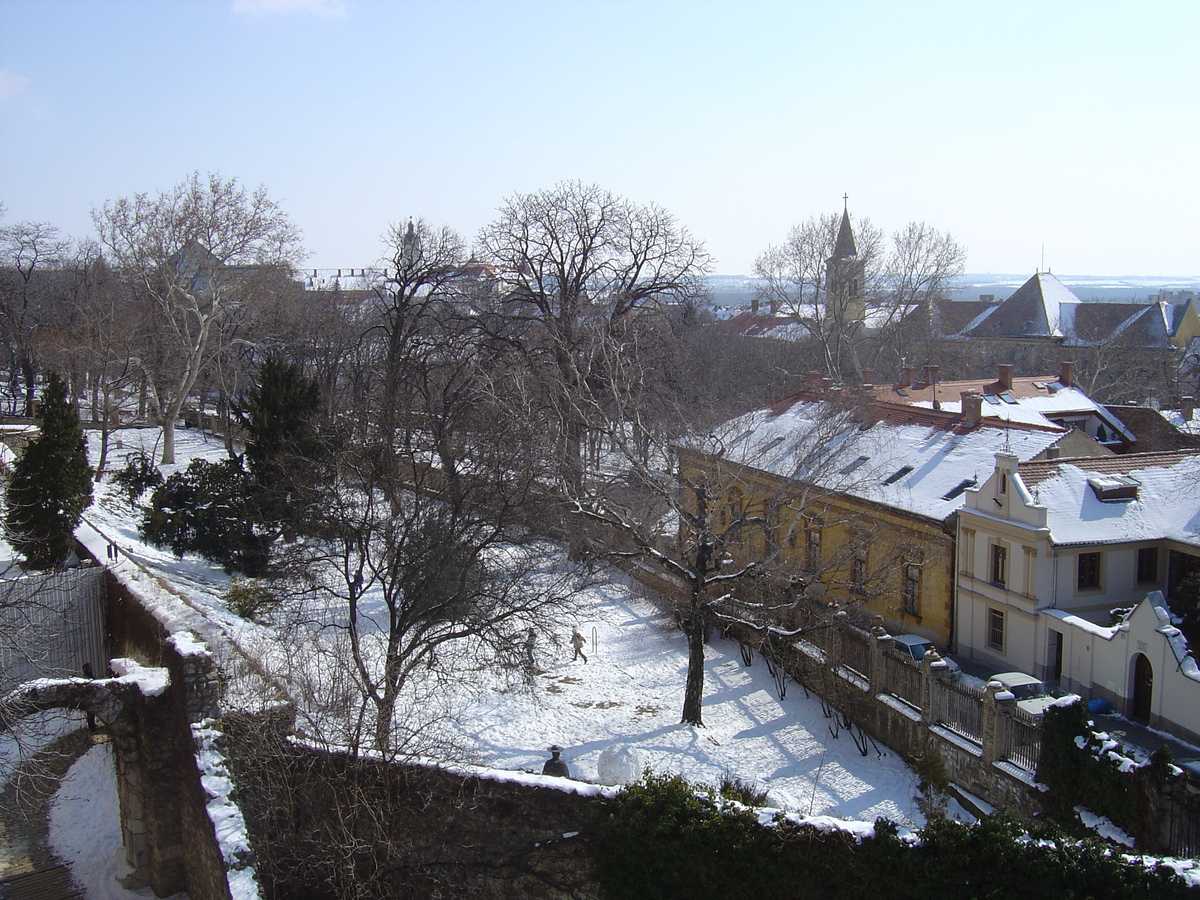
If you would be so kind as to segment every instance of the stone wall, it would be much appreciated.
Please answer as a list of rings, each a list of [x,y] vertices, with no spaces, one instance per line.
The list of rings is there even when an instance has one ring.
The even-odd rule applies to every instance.
[[[186,890],[191,900],[229,900],[228,879],[196,763],[191,723],[216,715],[219,686],[214,663],[207,653],[181,653],[161,623],[110,572],[106,572],[110,644],[118,655],[133,658],[145,664],[165,667],[170,675],[170,688],[141,712],[134,733],[118,745],[118,788],[121,798],[123,835],[129,861],[155,889],[169,893]]]
[[[261,718],[224,722],[228,743],[224,749],[239,788],[242,809],[254,840],[258,874],[271,896],[291,898],[376,898],[529,898],[549,900],[597,900],[601,896],[593,875],[591,858],[593,837],[603,812],[594,786],[563,781],[564,790],[527,782],[541,779],[500,780],[472,771],[459,773],[421,765],[403,765],[330,753],[288,741],[286,721],[269,726]]]

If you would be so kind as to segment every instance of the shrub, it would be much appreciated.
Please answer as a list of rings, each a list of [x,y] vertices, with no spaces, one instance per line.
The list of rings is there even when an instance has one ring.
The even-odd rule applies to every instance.
[[[257,579],[247,579],[234,577],[223,594],[223,599],[230,610],[240,617],[258,621],[279,605],[281,599],[276,591],[269,585]]]
[[[723,776],[718,788],[719,795],[725,799],[734,800],[748,807],[761,807],[766,805],[768,800],[768,791],[759,787],[756,781],[747,782],[739,777],[727,772]]]
[[[238,571],[253,577],[264,572],[269,561],[270,541],[255,532],[252,501],[252,482],[239,457],[213,463],[202,459],[193,460],[184,471],[173,474],[154,490],[149,507],[144,513],[139,530],[143,538],[159,546],[169,547],[178,557],[192,551],[221,565],[228,571]]]
[[[126,465],[113,476],[112,480],[123,491],[132,507],[146,490],[157,488],[164,481],[161,473],[151,457],[142,450],[126,455]]]
[[[699,792],[679,776],[645,774],[642,780],[628,787],[609,803],[609,813],[602,826],[597,859],[600,879],[610,900],[651,900],[655,898],[727,898],[752,894],[758,898],[779,897],[781,846],[771,831],[759,825],[756,816],[747,810],[723,807],[709,794]]]

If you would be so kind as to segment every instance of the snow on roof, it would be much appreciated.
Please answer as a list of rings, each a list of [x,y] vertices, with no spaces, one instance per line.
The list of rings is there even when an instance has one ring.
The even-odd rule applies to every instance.
[[[942,521],[962,504],[964,490],[989,475],[997,452],[1010,452],[1025,460],[1036,457],[1063,437],[1064,429],[987,421],[969,427],[951,413],[887,404],[875,404],[869,413],[802,393],[772,407],[755,411],[723,424],[704,445],[696,444],[695,449],[710,453],[713,447],[723,447],[722,457],[759,470]]]
[[[1047,508],[1047,522],[1055,544],[1114,543],[1165,538],[1200,547],[1200,451],[1173,451],[1020,463],[1019,476],[1034,494],[1039,505]],[[1136,496],[1104,499],[1108,485],[1113,488],[1129,486],[1131,481],[1136,484]]]

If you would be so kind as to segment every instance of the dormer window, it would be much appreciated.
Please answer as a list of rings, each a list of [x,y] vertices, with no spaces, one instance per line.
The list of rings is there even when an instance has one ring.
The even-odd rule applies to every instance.
[[[1094,475],[1088,478],[1088,485],[1099,500],[1103,502],[1118,502],[1138,499],[1138,490],[1141,484],[1138,480],[1127,475],[1119,474],[1115,475]]]

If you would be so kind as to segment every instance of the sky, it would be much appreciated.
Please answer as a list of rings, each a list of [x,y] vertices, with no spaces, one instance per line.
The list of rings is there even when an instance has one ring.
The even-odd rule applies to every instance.
[[[891,233],[916,220],[948,232],[967,248],[967,272],[1182,276],[1200,275],[1194,223],[1200,204],[1200,69],[1194,63],[1200,4],[1191,0],[841,0],[690,0],[0,0],[0,224],[47,221],[77,239],[92,234],[91,211],[111,199],[169,189],[193,172],[217,172],[268,189],[304,233],[308,268],[360,267],[378,262],[388,226],[418,216],[454,228],[471,241],[508,198],[575,179],[669,211],[713,253],[717,274],[751,274],[756,256],[784,240],[790,226],[844,207]]]

